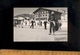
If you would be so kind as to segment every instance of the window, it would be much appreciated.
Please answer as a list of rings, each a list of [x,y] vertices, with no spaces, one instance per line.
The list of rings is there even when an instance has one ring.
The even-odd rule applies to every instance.
[[[46,11],[43,12],[46,13]]]
[[[46,15],[47,17],[47,14]]]

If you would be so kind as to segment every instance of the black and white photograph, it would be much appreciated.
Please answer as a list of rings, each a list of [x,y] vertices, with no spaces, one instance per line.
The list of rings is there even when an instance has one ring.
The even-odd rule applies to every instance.
[[[50,41],[53,42],[68,42],[68,8],[66,7],[24,7],[26,8],[22,7],[14,7],[13,10],[13,41],[16,42],[34,42],[32,41],[39,42],[46,42]]]

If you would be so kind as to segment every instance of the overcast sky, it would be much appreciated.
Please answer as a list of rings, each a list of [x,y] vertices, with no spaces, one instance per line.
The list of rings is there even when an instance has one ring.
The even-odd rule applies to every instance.
[[[14,16],[21,14],[27,14],[31,13],[36,10],[38,9],[38,7],[36,8],[31,7],[33,8],[17,8],[19,7],[13,9],[14,13]],[[46,9],[57,10],[58,8],[60,12],[64,12],[61,10],[64,9],[67,13],[67,7],[48,7],[50,8],[46,7],[48,8],[44,7]]]

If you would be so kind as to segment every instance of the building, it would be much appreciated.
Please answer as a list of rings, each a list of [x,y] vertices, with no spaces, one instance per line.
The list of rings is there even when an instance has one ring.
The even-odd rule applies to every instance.
[[[48,9],[40,8],[36,10],[32,13],[34,13],[36,22],[38,23],[40,19],[42,21],[42,25],[43,23],[47,18],[47,22],[49,18],[52,11],[55,15],[57,21],[60,17],[61,20],[61,14],[63,13],[56,11]]]
[[[24,20],[24,22],[27,22],[27,25],[30,25],[30,19],[32,19],[32,15],[28,14],[22,14],[14,16],[13,22],[14,26],[15,26],[21,23],[22,20]]]

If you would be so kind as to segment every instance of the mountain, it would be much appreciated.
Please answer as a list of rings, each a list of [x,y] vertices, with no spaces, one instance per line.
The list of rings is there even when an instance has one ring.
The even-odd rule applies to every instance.
[[[23,18],[27,17],[31,17],[31,15],[29,14],[19,14],[21,15],[17,15],[13,17],[23,17]]]

